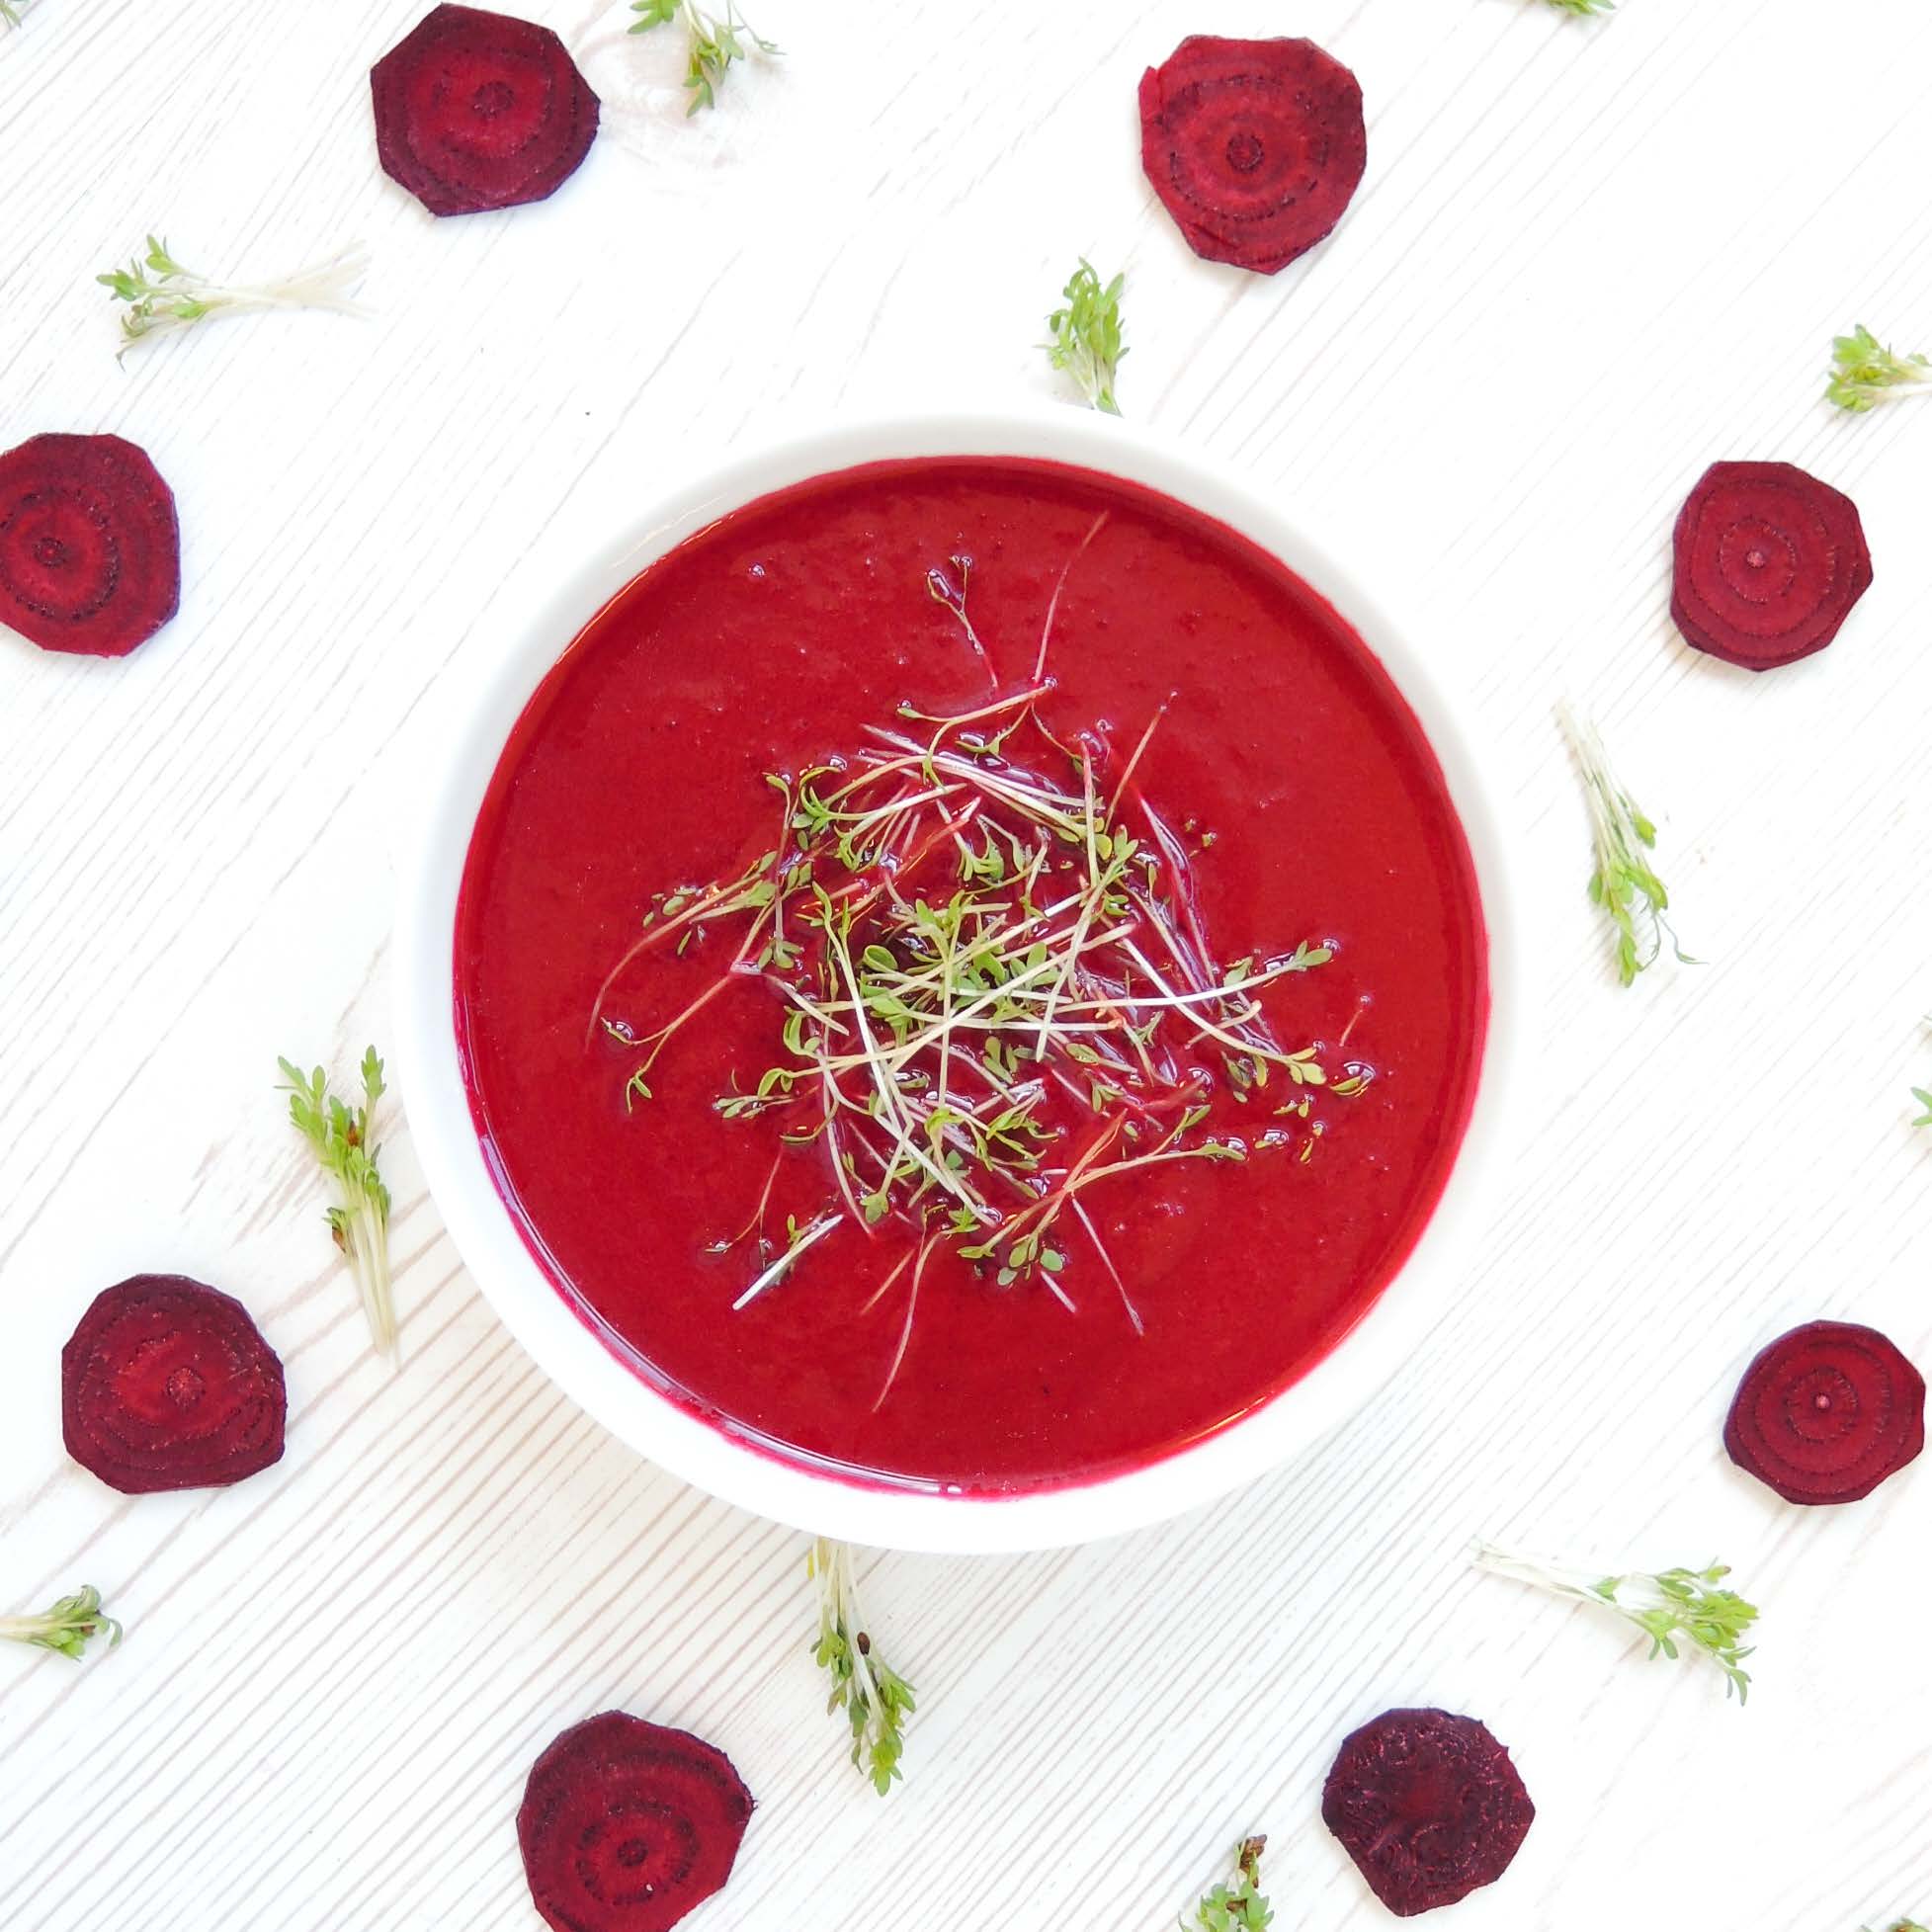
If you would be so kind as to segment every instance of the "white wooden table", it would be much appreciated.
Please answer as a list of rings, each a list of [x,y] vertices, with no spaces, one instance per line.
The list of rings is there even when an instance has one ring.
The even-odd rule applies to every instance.
[[[129,1635],[84,1667],[26,1651],[0,1656],[0,1922],[11,1932],[402,1932],[534,1927],[510,1822],[531,1758],[562,1724],[619,1704],[725,1745],[761,1801],[732,1888],[694,1927],[1161,1928],[1223,1869],[1236,1835],[1265,1828],[1279,1923],[1333,1931],[1387,1922],[1316,1816],[1319,1783],[1341,1733],[1387,1704],[1435,1702],[1482,1716],[1515,1750],[1541,1813],[1514,1871],[1458,1911],[1465,1930],[1629,1921],[1835,1932],[1932,1910],[1932,1465],[1843,1512],[1785,1509],[1723,1461],[1718,1429],[1741,1365],[1774,1332],[1823,1312],[1869,1319],[1932,1362],[1932,1138],[1910,1130],[1907,1086],[1932,1072],[1930,403],[1847,420],[1818,401],[1829,336],[1854,322],[1932,346],[1924,172],[1932,128],[1932,20],[1907,0],[1635,0],[1595,24],[1519,0],[1060,0],[1034,8],[772,0],[753,17],[789,53],[687,124],[671,44],[630,40],[607,0],[526,0],[566,38],[607,106],[590,163],[549,205],[436,223],[376,172],[365,69],[419,14],[418,0],[320,6],[41,0],[0,46],[0,448],[43,429],[114,430],[146,445],[178,493],[186,545],[181,617],[124,665],[58,660],[0,637],[0,1609],[98,1583]],[[479,671],[469,631],[561,506],[640,492],[803,410],[1049,389],[1041,320],[1079,252],[1130,274],[1124,402],[1352,532],[1360,557],[1419,581],[1443,656],[1500,744],[1542,982],[1518,1165],[1478,1264],[1377,1408],[1296,1466],[1189,1521],[1108,1546],[1006,1562],[877,1557],[866,1578],[881,1642],[922,1692],[903,1789],[882,1805],[846,1766],[813,1665],[802,1542],[643,1468],[540,1379],[473,1289],[393,1135],[404,1373],[381,1367],[321,1226],[318,1186],[270,1090],[278,1051],[348,1064],[386,1030],[392,878],[428,695]],[[1134,85],[1188,30],[1310,33],[1359,71],[1371,106],[1371,176],[1334,241],[1272,282],[1194,261],[1138,174]],[[188,1271],[243,1295],[289,1365],[290,1449],[276,1470],[225,1492],[123,1500],[65,1461],[58,1436],[58,1347],[97,1289],[141,1268]],[[1695,475],[1724,455],[1793,459],[1857,496],[1878,583],[1831,652],[1760,681],[1688,653],[1666,619],[1668,524]],[[1647,1567],[1723,1555],[1766,1608],[1750,1708],[1727,1707],[1715,1671],[1642,1662],[1613,1624],[1467,1569],[1480,1532]],[[1695,968],[1616,989],[1587,904],[1583,809],[1550,715],[1564,690],[1592,705],[1662,838]],[[118,368],[100,271],[154,228],[210,269],[278,271],[365,237],[378,321],[268,317],[217,325]]]

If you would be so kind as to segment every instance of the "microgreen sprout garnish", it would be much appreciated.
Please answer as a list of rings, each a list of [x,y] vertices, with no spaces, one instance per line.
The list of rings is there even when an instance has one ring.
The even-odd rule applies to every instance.
[[[1573,15],[1582,16],[1596,16],[1615,10],[1615,0],[1549,0],[1549,4]]]
[[[14,0],[14,4],[9,4],[9,0],[0,0],[0,21],[10,27],[17,28],[22,24],[17,6],[27,4],[27,0]]]
[[[1932,1091],[1923,1088],[1913,1087],[1910,1092],[1922,1111],[1912,1122],[1913,1127],[1925,1127],[1932,1126]]]
[[[1043,345],[1053,368],[1069,374],[1089,405],[1107,413],[1120,414],[1114,391],[1118,362],[1124,357],[1120,303],[1125,275],[1118,274],[1104,288],[1090,264],[1083,257],[1063,290],[1065,303],[1047,318],[1051,339]]]
[[[307,1139],[322,1169],[334,1181],[339,1201],[325,1215],[334,1239],[348,1260],[357,1282],[373,1340],[378,1351],[394,1356],[397,1338],[391,1292],[387,1232],[390,1198],[378,1167],[379,1149],[371,1129],[375,1110],[385,1090],[382,1062],[371,1046],[362,1064],[363,1104],[353,1109],[329,1092],[325,1070],[317,1065],[308,1076],[287,1058],[278,1061],[290,1099],[290,1118]]]
[[[1669,894],[1646,855],[1656,844],[1656,827],[1617,780],[1596,727],[1564,705],[1558,714],[1583,777],[1591,815],[1595,865],[1588,885],[1589,896],[1609,917],[1616,933],[1615,958],[1621,983],[1628,986],[1660,957],[1667,942],[1679,963],[1697,964],[1682,951],[1667,917]]]
[[[39,1615],[0,1617],[0,1638],[56,1651],[70,1658],[80,1659],[91,1640],[105,1637],[110,1647],[120,1644],[122,1624],[104,1614],[98,1590],[88,1586],[57,1601],[49,1610]]]
[[[1375,1069],[1356,1059],[1332,1085],[1318,1046],[1284,1042],[1268,1009],[1292,980],[1328,963],[1331,949],[1310,939],[1275,956],[1218,964],[1201,924],[1192,868],[1213,836],[1168,824],[1135,785],[1163,713],[1118,743],[1102,731],[1058,735],[1039,714],[1063,573],[1050,604],[1031,681],[962,712],[929,714],[907,704],[854,755],[768,779],[779,804],[773,845],[729,879],[661,892],[593,1002],[586,1042],[611,1041],[630,1056],[627,1103],[649,1103],[658,1062],[687,1027],[732,987],[762,982],[782,1010],[776,1061],[714,1099],[725,1120],[776,1118],[791,1147],[817,1146],[826,1169],[822,1197],[777,1234],[768,1226],[776,1165],[748,1221],[708,1250],[722,1255],[747,1242],[756,1264],[731,1305],[741,1310],[783,1281],[809,1250],[844,1229],[895,1245],[863,1311],[891,1297],[899,1334],[875,1406],[884,1403],[904,1361],[927,1267],[944,1246],[1001,1290],[1036,1283],[1076,1313],[1065,1280],[1076,1252],[1094,1256],[1136,1332],[1143,1324],[1089,1207],[1090,1191],[1178,1162],[1235,1164],[1284,1149],[1308,1162],[1326,1126],[1314,1105],[1361,1094]],[[720,931],[730,952],[719,972],[666,1021],[640,1029],[607,1011],[633,966],[702,949]],[[929,572],[928,588],[960,624],[997,695],[993,660],[966,614],[967,557]],[[1229,1119],[1221,1102],[1252,1108],[1255,1131]]]
[[[1511,1554],[1485,1542],[1477,1545],[1474,1560],[1478,1567],[1558,1594],[1611,1610],[1650,1638],[1650,1656],[1679,1657],[1680,1643],[1710,1658],[1725,1675],[1727,1690],[1745,1702],[1751,1680],[1741,1665],[1753,1651],[1739,1642],[1758,1617],[1758,1609],[1722,1585],[1730,1570],[1717,1561],[1697,1571],[1681,1567],[1654,1574],[1602,1575],[1568,1565]]]
[[[1883,401],[1932,392],[1932,361],[1920,353],[1901,357],[1883,344],[1861,323],[1850,335],[1833,338],[1833,365],[1825,396],[1832,404],[1851,413],[1864,413]]]
[[[1200,1899],[1193,1917],[1180,1920],[1182,1932],[1263,1932],[1275,1918],[1266,1898],[1259,1891],[1259,1862],[1268,1840],[1262,1834],[1245,1838],[1236,1848],[1237,1879],[1232,1886],[1218,1885]]]
[[[640,16],[628,31],[635,35],[683,19],[688,38],[688,65],[685,86],[692,93],[687,115],[715,106],[714,88],[723,82],[732,63],[747,58],[746,41],[757,52],[773,57],[783,50],[756,34],[731,3],[719,15],[699,6],[692,0],[632,0],[631,10]]]
[[[832,1679],[827,1711],[845,1710],[852,1731],[851,1761],[862,1768],[882,1798],[901,1776],[904,1720],[914,1712],[914,1689],[886,1665],[875,1648],[867,1631],[859,1601],[851,1548],[847,1544],[816,1538],[807,1565],[819,1588],[819,1630],[813,1647],[816,1660]]]
[[[369,266],[369,251],[359,243],[346,247],[323,262],[261,286],[233,286],[213,282],[177,262],[163,241],[149,234],[145,257],[135,257],[125,270],[114,270],[95,279],[126,307],[121,318],[124,349],[170,332],[179,332],[212,315],[271,309],[320,309],[361,316],[369,312],[349,297]]]

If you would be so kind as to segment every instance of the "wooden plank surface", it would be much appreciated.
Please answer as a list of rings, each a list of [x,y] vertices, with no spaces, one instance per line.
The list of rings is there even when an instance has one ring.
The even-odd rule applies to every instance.
[[[1821,1312],[1866,1318],[1932,1358],[1932,1168],[1905,1090],[1932,1070],[1925,719],[1932,711],[1932,403],[1846,420],[1818,402],[1829,336],[1855,321],[1932,347],[1925,167],[1932,130],[1932,19],[1904,0],[1632,0],[1598,23],[1499,0],[1069,0],[1017,9],[771,0],[753,18],[789,51],[687,124],[671,46],[628,39],[621,5],[536,0],[606,100],[605,132],[580,176],[545,208],[436,223],[375,171],[365,70],[413,21],[416,0],[319,7],[38,0],[0,47],[6,243],[0,254],[0,448],[43,429],[115,430],[146,445],[178,492],[186,544],[182,616],[125,665],[63,661],[0,640],[0,1609],[96,1582],[130,1628],[124,1649],[81,1668],[24,1652],[0,1657],[0,1922],[12,1932],[394,1932],[534,1927],[509,1821],[531,1758],[564,1722],[618,1703],[726,1745],[761,1801],[737,1878],[703,1926],[1168,1926],[1246,1829],[1266,1829],[1279,1922],[1336,1932],[1386,1921],[1315,1815],[1320,1778],[1342,1732],[1392,1702],[1477,1712],[1516,1750],[1541,1813],[1515,1870],[1457,1914],[1468,1931],[1622,1920],[1814,1932],[1932,1912],[1932,1682],[1920,1637],[1932,1585],[1932,1472],[1837,1513],[1787,1510],[1728,1468],[1717,1432],[1740,1367],[1772,1333]],[[392,1151],[405,1371],[379,1366],[319,1225],[316,1187],[269,1090],[277,1052],[347,1062],[386,1026],[393,879],[427,700],[480,671],[469,633],[553,516],[652,490],[796,413],[1048,392],[1041,319],[1078,252],[1130,282],[1123,402],[1346,531],[1363,563],[1415,586],[1444,666],[1494,734],[1540,977],[1516,1166],[1477,1261],[1376,1408],[1277,1476],[1164,1531],[1018,1561],[869,1560],[879,1639],[922,1692],[903,1789],[882,1806],[845,1766],[812,1664],[802,1543],[643,1468],[541,1380],[470,1286],[398,1134]],[[1371,107],[1370,179],[1332,243],[1269,281],[1193,260],[1139,176],[1132,96],[1140,67],[1202,30],[1309,33],[1358,69]],[[119,1499],[59,1452],[58,1346],[97,1288],[140,1267],[186,1270],[243,1294],[289,1363],[290,1453],[273,1472],[223,1494]],[[1878,583],[1832,652],[1758,681],[1683,649],[1666,618],[1668,523],[1703,465],[1726,455],[1799,461],[1858,497]],[[1633,1658],[1616,1627],[1466,1568],[1476,1532],[1647,1567],[1723,1555],[1767,1608],[1750,1709],[1726,1708],[1716,1674]],[[1693,967],[1617,991],[1588,906],[1583,808],[1551,719],[1562,693],[1590,704],[1662,834]],[[268,317],[214,326],[119,367],[99,272],[154,227],[205,266],[274,271],[365,238],[376,321]]]

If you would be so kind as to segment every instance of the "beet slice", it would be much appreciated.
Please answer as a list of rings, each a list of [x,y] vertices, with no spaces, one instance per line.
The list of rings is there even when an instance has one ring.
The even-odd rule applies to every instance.
[[[1139,86],[1143,167],[1153,189],[1198,256],[1274,274],[1330,234],[1345,212],[1363,177],[1368,153],[1362,91],[1353,72],[1306,39],[1244,40],[1193,35],[1160,66],[1145,71]]]
[[[1749,1366],[1736,1392],[1724,1429],[1724,1445],[1734,1462],[1792,1503],[1817,1505],[1856,1502],[1917,1458],[1923,1450],[1926,1386],[1922,1376],[1885,1335],[1862,1325],[1820,1319],[1793,1330],[1768,1345]]]
[[[1396,1916],[1412,1916],[1447,1905],[1499,1879],[1518,1851],[1535,1817],[1535,1808],[1508,1752],[1481,1722],[1435,1708],[1389,1710],[1348,1735],[1323,1787],[1322,1818],[1356,1863],[1376,1896]]]
[[[44,649],[97,656],[126,656],[177,614],[180,586],[179,535],[174,496],[142,449],[111,435],[41,434],[0,456],[0,621]]]
[[[129,1494],[228,1485],[271,1466],[283,1456],[287,1392],[282,1364],[239,1301],[180,1275],[140,1275],[102,1291],[85,1313],[62,1353],[63,1434],[69,1455],[111,1486]]]
[[[1856,506],[1846,495],[1795,465],[1783,462],[1722,462],[1709,467],[1684,505],[1675,527],[1672,616],[1683,635],[1693,646],[1749,670],[1764,671],[1819,651],[1832,641],[1852,609],[1873,581],[1872,561]]]
[[[531,21],[448,3],[437,7],[373,67],[371,77],[379,161],[384,171],[438,216],[497,210],[546,199],[582,164],[599,126],[600,104],[555,33]]]
[[[608,1711],[564,1730],[543,1752],[532,1768],[516,1823],[533,1903],[553,1932],[665,1932],[726,1884],[753,1807],[752,1797],[723,1753],[688,1732],[653,1724],[622,1711]]]

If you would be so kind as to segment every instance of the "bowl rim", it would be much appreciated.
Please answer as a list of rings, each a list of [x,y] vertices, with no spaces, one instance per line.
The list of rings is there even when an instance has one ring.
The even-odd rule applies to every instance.
[[[636,1452],[686,1482],[767,1518],[852,1543],[946,1554],[1015,1552],[1076,1545],[1149,1525],[1209,1502],[1304,1452],[1365,1406],[1403,1365],[1438,1312],[1507,1155],[1508,1097],[1520,1055],[1523,968],[1506,829],[1489,791],[1485,735],[1430,668],[1400,611],[1406,601],[1380,554],[1374,593],[1314,516],[1277,506],[1258,488],[1171,435],[1067,407],[1003,405],[791,424],[638,507],[601,515],[575,503],[560,506],[477,627],[466,661],[481,668],[472,682],[451,680],[425,729],[416,825],[399,871],[394,996],[397,1079],[424,1178],[459,1253],[504,1324],[560,1390]],[[457,894],[475,817],[510,732],[530,697],[585,623],[650,562],[726,512],[807,478],[872,462],[952,456],[1038,459],[1084,467],[1161,492],[1231,527],[1297,572],[1353,626],[1416,715],[1441,767],[1471,853],[1488,947],[1490,1012],[1470,1116],[1443,1194],[1405,1261],[1357,1324],[1306,1374],[1235,1423],[1147,1464],[1088,1480],[1003,1495],[875,1486],[760,1449],[686,1408],[624,1366],[543,1272],[494,1183],[471,1116],[458,1052],[453,967]]]

